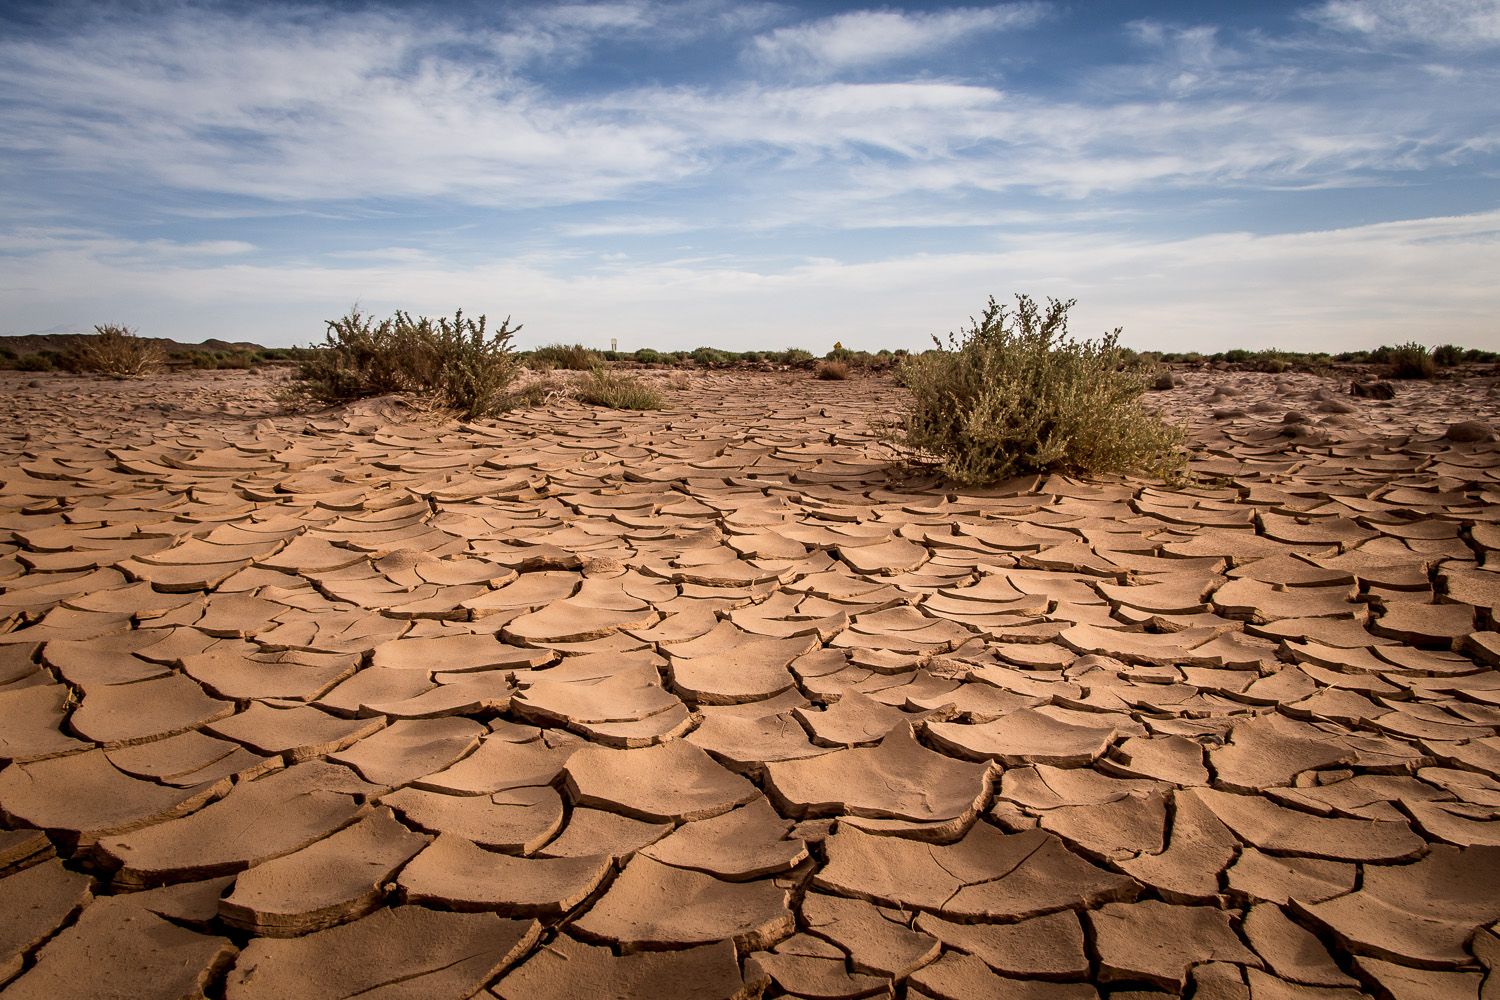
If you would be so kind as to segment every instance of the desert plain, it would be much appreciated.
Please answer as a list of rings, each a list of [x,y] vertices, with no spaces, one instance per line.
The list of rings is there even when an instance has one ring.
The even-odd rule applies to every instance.
[[[142,382],[0,372],[0,993],[8,1000],[67,997],[388,998],[1028,998],[1179,995],[1228,1000],[1494,997],[1500,989],[1500,575],[1500,387],[1488,369],[1399,386],[1394,400],[1352,398],[1347,376],[1191,370],[1151,402],[1187,428],[1193,485],[1047,474],[968,491],[893,461],[882,430],[902,392],[883,376],[816,382],[804,372],[700,371],[674,378],[665,410],[630,414],[560,400],[465,424],[381,398],[311,415],[282,412],[271,373],[166,374]]]

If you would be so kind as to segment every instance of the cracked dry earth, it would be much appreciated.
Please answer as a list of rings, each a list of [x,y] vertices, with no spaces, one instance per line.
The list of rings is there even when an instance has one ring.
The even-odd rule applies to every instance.
[[[973,493],[890,476],[871,424],[891,413],[899,391],[883,380],[819,383],[801,374],[695,374],[663,413],[629,414],[558,404],[471,426],[422,420],[384,400],[310,418],[276,414],[269,375],[168,376],[145,385],[0,373],[0,978],[5,999],[74,997],[383,998],[1077,998],[1178,993],[1203,998],[1476,998],[1500,991],[1500,673],[1497,445],[1452,440],[1449,423],[1500,415],[1493,378],[1404,386],[1394,402],[1354,400],[1320,379],[1194,372],[1157,400],[1190,426],[1200,488],[1046,477]]]

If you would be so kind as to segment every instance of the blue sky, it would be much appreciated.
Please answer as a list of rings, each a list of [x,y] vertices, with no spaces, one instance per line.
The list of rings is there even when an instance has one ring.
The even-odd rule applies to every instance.
[[[140,3],[0,3],[0,334],[76,330],[115,320],[148,335],[306,344],[355,300],[368,311],[483,312],[524,322],[523,346],[560,341],[637,348],[921,347],[978,311],[988,293],[1078,298],[1074,333],[1091,336],[1120,324],[1136,348],[1220,350],[1236,346],[1339,350],[1409,339],[1500,348],[1500,0],[1316,0],[1308,3],[1020,2],[986,6],[640,0],[588,4]]]

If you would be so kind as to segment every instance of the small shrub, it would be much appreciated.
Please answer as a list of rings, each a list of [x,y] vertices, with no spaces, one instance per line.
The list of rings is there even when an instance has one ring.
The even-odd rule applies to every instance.
[[[466,318],[459,309],[452,319],[415,318],[398,310],[393,318],[376,322],[355,308],[343,318],[328,321],[324,344],[313,348],[298,364],[293,393],[325,404],[395,392],[419,392],[434,395],[439,404],[459,411],[467,419],[474,419],[504,410],[508,398],[504,391],[515,376],[516,364],[509,342],[521,326],[511,327],[509,318],[492,334],[486,332],[486,317]]]
[[[537,349],[531,353],[528,363],[532,367],[543,370],[554,369],[581,371],[589,371],[604,360],[600,354],[579,344],[568,345],[554,344]]]
[[[823,380],[847,380],[850,374],[850,366],[844,361],[823,361],[818,364],[814,373],[816,379]]]
[[[15,362],[16,369],[25,372],[46,372],[54,370],[54,365],[51,359],[44,354],[34,352],[22,355]]]
[[[696,363],[705,367],[721,367],[730,363],[733,359],[724,352],[716,349],[705,347],[701,347],[692,351],[689,356]]]
[[[1274,349],[1268,349],[1257,353],[1251,362],[1251,366],[1254,371],[1273,374],[1281,374],[1287,371],[1290,366],[1289,360],[1281,351]]]
[[[780,359],[783,364],[793,367],[810,367],[814,359],[812,353],[799,348],[791,348],[782,352]]]
[[[1453,367],[1459,365],[1464,359],[1464,349],[1456,345],[1450,344],[1443,344],[1432,349],[1432,357],[1435,364],[1440,367]]]
[[[824,360],[838,362],[849,362],[854,356],[854,352],[844,347],[840,342],[836,342],[834,346],[825,356]]]
[[[1027,472],[1061,469],[1089,472],[1140,472],[1171,476],[1181,468],[1180,431],[1143,407],[1140,400],[1158,373],[1149,366],[1125,367],[1116,329],[1098,341],[1069,339],[1066,316],[1074,301],[1049,300],[1045,314],[1029,296],[1017,295],[1014,313],[990,298],[981,318],[960,334],[950,334],[946,346],[935,337],[938,350],[907,359],[900,367],[901,378],[911,389],[912,401],[899,430],[898,443],[915,452],[939,458],[941,472],[963,484],[984,484]]]
[[[667,360],[662,353],[656,350],[648,348],[644,348],[636,351],[634,354],[634,360],[638,363],[651,365],[660,364]]]
[[[74,352],[74,368],[120,379],[148,376],[158,371],[164,362],[164,354],[158,345],[139,337],[127,327],[115,324],[95,325],[95,334],[84,339]]]
[[[573,387],[575,397],[583,403],[616,409],[639,410],[653,410],[662,408],[664,398],[655,387],[641,379],[622,372],[612,372],[600,366],[577,378]]]
[[[1391,347],[1380,348],[1391,368],[1392,377],[1400,379],[1431,379],[1436,373],[1436,366],[1432,355],[1425,346],[1413,341]]]

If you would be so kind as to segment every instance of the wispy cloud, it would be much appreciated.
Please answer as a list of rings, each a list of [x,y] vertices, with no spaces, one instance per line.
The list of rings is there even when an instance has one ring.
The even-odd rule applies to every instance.
[[[780,28],[754,38],[748,52],[754,60],[775,70],[815,76],[929,55],[962,40],[1032,26],[1047,15],[1047,6],[1037,2],[1021,2],[982,7],[967,7],[923,13],[892,10],[863,10],[839,14],[819,20]]]
[[[1184,238],[1105,237],[1082,230],[1041,230],[993,239],[983,248],[939,253],[896,254],[861,263],[821,256],[774,267],[721,257],[659,263],[596,259],[583,262],[512,257],[461,265],[417,258],[356,261],[346,266],[233,263],[191,258],[164,259],[159,249],[54,237],[48,249],[28,256],[14,270],[15,284],[31,290],[10,293],[9,332],[38,329],[62,319],[86,327],[94,315],[129,313],[151,332],[188,335],[203,329],[200,319],[172,326],[162,316],[213,317],[215,335],[274,343],[306,342],[316,335],[320,317],[335,315],[355,299],[377,311],[398,307],[436,314],[458,305],[527,322],[527,343],[584,339],[607,328],[626,346],[690,348],[705,342],[763,346],[769,328],[793,346],[840,338],[861,347],[923,347],[928,336],[958,325],[989,295],[1019,290],[1080,298],[1075,332],[1089,336],[1123,324],[1127,343],[1143,348],[1213,350],[1229,345],[1336,350],[1440,335],[1447,341],[1494,346],[1492,277],[1500,268],[1500,211],[1298,233],[1269,235],[1235,232]]]
[[[1500,3],[1495,0],[1329,0],[1307,12],[1311,19],[1329,28],[1361,36],[1378,46],[1417,44],[1449,49],[1468,50],[1500,46]]]

